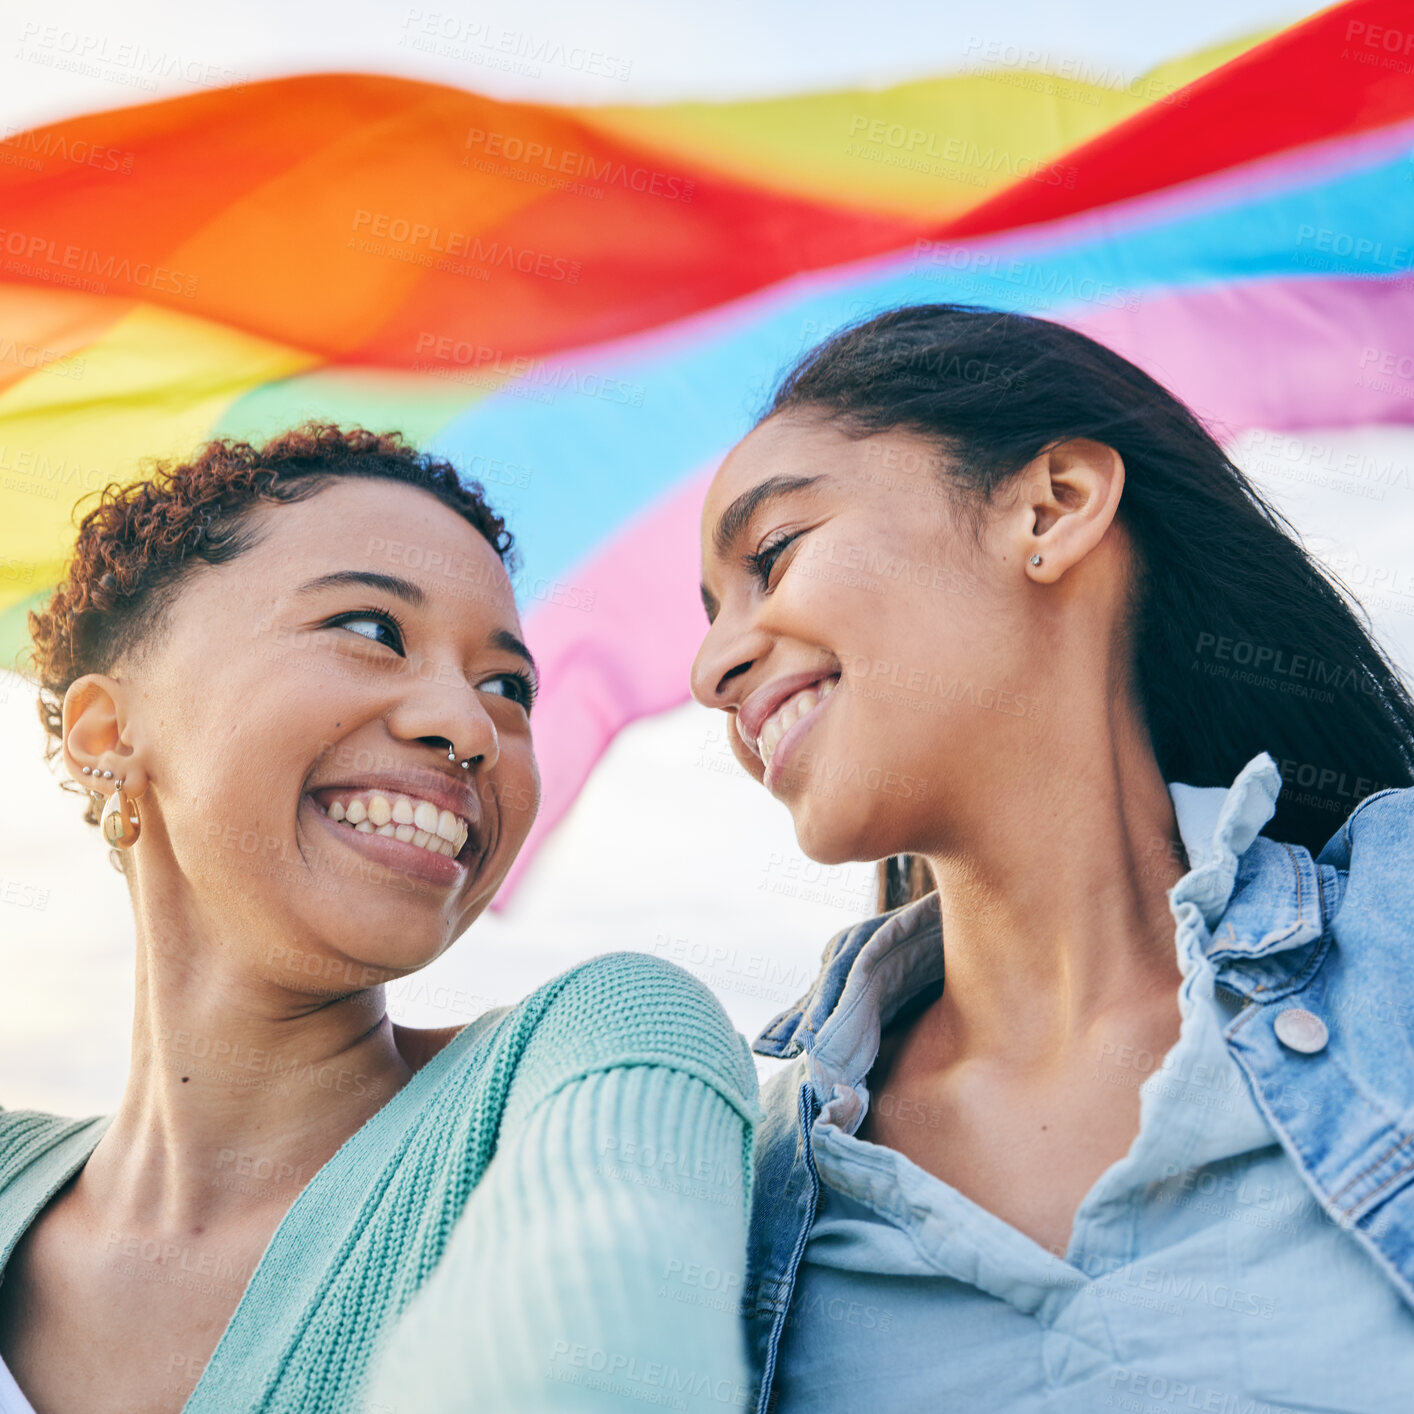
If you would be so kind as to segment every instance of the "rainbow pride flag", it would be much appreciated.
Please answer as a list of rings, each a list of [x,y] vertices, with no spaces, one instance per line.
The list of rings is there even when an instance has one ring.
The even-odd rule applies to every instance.
[[[621,726],[687,700],[687,671],[704,625],[697,592],[697,516],[706,480],[789,360],[846,320],[902,302],[961,300],[1058,317],[1107,342],[1163,380],[1221,432],[1414,422],[1414,16],[1396,0],[1352,0],[1279,32],[1171,62],[1122,87],[1002,64],[896,88],[719,104],[571,108],[499,101],[458,89],[372,74],[309,74],[88,115],[17,134],[0,143],[0,654],[10,664],[26,641],[24,612],[58,581],[79,497],[219,433],[259,439],[310,415],[394,429],[453,459],[508,517],[524,559],[516,586],[545,685],[535,724],[545,806],[513,882]]]

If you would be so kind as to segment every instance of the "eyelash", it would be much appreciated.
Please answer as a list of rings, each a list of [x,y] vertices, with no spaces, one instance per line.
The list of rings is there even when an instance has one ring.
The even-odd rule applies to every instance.
[[[746,565],[759,581],[764,589],[769,589],[771,572],[777,560],[786,547],[806,532],[800,531],[779,533],[774,539],[769,539],[757,550],[746,555],[745,560]]]
[[[494,680],[499,679],[510,680],[516,683],[518,687],[520,704],[528,714],[533,706],[537,693],[536,682],[526,672],[513,670],[496,675]]]
[[[330,626],[346,626],[347,623],[361,619],[381,621],[395,632],[399,642],[399,652],[406,632],[402,619],[391,609],[375,606],[339,615],[329,621]],[[367,635],[358,635],[366,639]]]
[[[385,607],[372,606],[366,609],[351,612],[337,616],[328,622],[331,627],[342,627],[353,621],[361,619],[379,621],[394,631],[399,641],[397,651],[401,654],[401,646],[406,633],[403,621],[394,611]],[[516,669],[494,675],[490,681],[509,680],[517,685],[516,699],[528,714],[537,696],[537,683],[530,674]],[[364,635],[358,635],[372,642],[377,642]]]

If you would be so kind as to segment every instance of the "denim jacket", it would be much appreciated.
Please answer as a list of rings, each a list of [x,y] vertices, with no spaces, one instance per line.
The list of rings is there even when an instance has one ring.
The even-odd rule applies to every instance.
[[[1245,766],[1230,789],[1170,785],[1192,868],[1167,893],[1178,930],[1192,929],[1220,984],[1245,1003],[1222,1034],[1277,1137],[1325,1212],[1366,1249],[1402,1297],[1414,1306],[1414,862],[1414,788],[1384,790],[1364,798],[1314,859],[1307,849],[1258,835],[1273,814],[1282,779],[1270,754],[1262,753]],[[811,1146],[811,1128],[825,1099],[812,1086],[808,1055],[839,1001],[851,968],[865,944],[886,928],[902,936],[929,929],[943,947],[936,894],[840,931],[825,947],[822,971],[807,995],[776,1018],[752,1045],[757,1054],[796,1061],[762,1087],[763,1116],[756,1136],[754,1198],[743,1306],[756,1397],[753,1414],[769,1414],[778,1352],[800,1264],[815,1218],[819,1181]]]

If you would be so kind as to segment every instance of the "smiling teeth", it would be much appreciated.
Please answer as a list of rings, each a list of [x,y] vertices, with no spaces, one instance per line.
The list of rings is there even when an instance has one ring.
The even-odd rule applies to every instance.
[[[345,824],[357,832],[384,835],[450,858],[458,854],[469,836],[469,825],[452,812],[425,800],[398,795],[391,799],[382,793],[373,792],[354,796],[346,801],[335,800],[323,811],[332,821]]]
[[[838,677],[832,677],[793,693],[764,723],[755,747],[764,764],[768,765],[780,741],[793,725],[827,698],[838,684]]]

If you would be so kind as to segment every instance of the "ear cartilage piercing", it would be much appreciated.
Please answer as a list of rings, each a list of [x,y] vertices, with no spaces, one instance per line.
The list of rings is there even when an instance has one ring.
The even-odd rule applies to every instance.
[[[1038,554],[1033,554],[1030,558],[1030,563],[1034,566],[1042,564],[1042,557]]]

